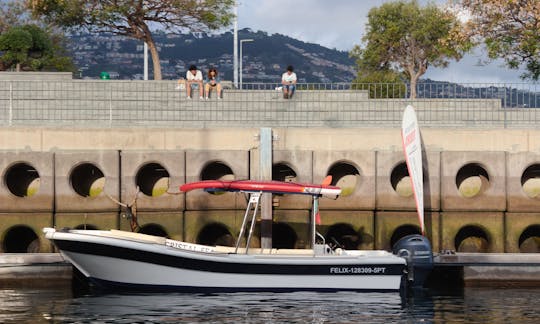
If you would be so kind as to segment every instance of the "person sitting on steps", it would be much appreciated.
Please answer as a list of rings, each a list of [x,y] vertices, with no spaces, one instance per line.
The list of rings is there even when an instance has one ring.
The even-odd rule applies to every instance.
[[[191,94],[193,89],[198,87],[200,99],[203,99],[203,77],[201,71],[199,71],[195,65],[191,65],[188,70],[186,74],[186,81],[187,99],[191,99]]]
[[[209,95],[212,90],[216,90],[216,95],[218,99],[222,99],[222,89],[218,75],[217,69],[215,68],[210,68],[208,72],[207,81],[206,85],[205,86],[205,99],[207,100],[209,99]]]
[[[291,99],[295,91],[297,79],[296,73],[293,72],[293,66],[289,65],[286,72],[282,74],[282,79],[283,91],[284,99]]]

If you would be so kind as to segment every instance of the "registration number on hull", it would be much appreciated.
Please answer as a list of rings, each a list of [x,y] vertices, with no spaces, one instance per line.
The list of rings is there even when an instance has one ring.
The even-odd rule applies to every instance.
[[[331,267],[329,270],[330,274],[384,274],[386,271],[386,267]]]

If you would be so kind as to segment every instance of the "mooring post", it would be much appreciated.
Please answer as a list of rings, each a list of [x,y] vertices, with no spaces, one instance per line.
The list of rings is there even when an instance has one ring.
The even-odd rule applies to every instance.
[[[273,137],[271,128],[260,128],[259,163],[259,180],[272,180],[272,145]],[[272,249],[272,193],[262,193],[261,212],[261,248],[266,249]]]

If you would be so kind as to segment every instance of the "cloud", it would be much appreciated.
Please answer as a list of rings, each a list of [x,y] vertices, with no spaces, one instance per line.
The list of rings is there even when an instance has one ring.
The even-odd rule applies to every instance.
[[[324,0],[244,0],[239,2],[238,17],[239,28],[248,28],[265,31],[271,33],[279,33],[308,42],[317,43],[327,47],[342,50],[350,50],[355,45],[360,43],[367,19],[367,10],[382,1],[336,0],[332,1]]]
[[[239,4],[238,13],[238,22],[239,28],[247,28],[273,33],[280,33],[307,42],[316,43],[326,47],[349,51],[356,45],[361,44],[361,39],[364,35],[369,10],[374,7],[378,7],[385,3],[394,0],[258,0],[238,0]],[[460,62],[453,62],[446,69],[429,68],[427,74],[423,77],[439,81],[448,81],[466,83],[509,83],[524,82],[518,77],[523,71],[507,69],[501,60],[481,65],[477,63],[486,61],[486,56],[480,51],[464,56]],[[419,0],[420,4],[434,3],[443,7],[447,4],[447,0]]]
[[[519,78],[523,71],[507,68],[502,60],[495,60],[493,61],[487,60],[485,55],[479,50],[466,55],[458,62],[452,61],[446,69],[430,67],[427,72],[423,77],[438,81],[447,81],[459,83],[521,83],[526,82]]]

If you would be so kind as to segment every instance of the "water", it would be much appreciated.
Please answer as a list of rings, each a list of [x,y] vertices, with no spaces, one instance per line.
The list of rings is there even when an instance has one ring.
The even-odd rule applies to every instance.
[[[0,289],[0,323],[177,323],[181,322],[232,323],[281,323],[285,322],[308,323],[510,323],[540,323],[540,309],[537,304],[540,299],[540,289],[514,289],[468,288],[456,293],[436,293],[424,292],[403,300],[397,293],[360,293],[348,292],[326,293],[303,292],[289,293],[234,293],[212,294],[138,294],[74,295],[69,287],[56,288],[32,288]]]

